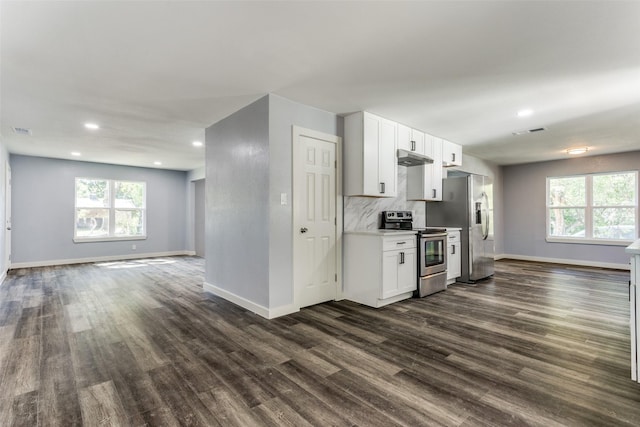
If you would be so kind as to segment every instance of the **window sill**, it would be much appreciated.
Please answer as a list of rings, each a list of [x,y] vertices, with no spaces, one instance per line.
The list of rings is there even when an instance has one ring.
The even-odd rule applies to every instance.
[[[142,240],[146,240],[147,236],[132,236],[128,237],[123,236],[119,237],[99,237],[91,238],[83,237],[77,238],[77,237],[73,239],[74,243],[83,243],[98,242],[119,241]]]
[[[546,237],[546,242],[551,243],[558,243],[579,244],[592,245],[615,246],[627,246],[634,242],[634,240],[618,240],[596,239],[577,238],[555,237]]]

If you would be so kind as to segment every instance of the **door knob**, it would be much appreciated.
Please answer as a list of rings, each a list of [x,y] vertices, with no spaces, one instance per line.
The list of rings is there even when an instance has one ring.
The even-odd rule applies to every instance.
[[[302,227],[300,230],[300,233],[305,233],[309,230],[305,227]]]

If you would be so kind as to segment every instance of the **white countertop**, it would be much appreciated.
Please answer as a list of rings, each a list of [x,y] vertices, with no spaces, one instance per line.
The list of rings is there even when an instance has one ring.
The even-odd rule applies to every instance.
[[[640,239],[636,240],[632,244],[625,248],[625,252],[629,254],[636,255],[640,255]]]
[[[367,235],[376,236],[394,236],[413,235],[417,235],[417,230],[385,230],[375,229],[373,230],[349,231],[344,231],[344,234]]]

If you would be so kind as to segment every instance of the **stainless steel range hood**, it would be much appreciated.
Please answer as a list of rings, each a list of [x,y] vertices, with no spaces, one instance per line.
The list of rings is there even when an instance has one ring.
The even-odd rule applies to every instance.
[[[398,164],[404,166],[416,166],[435,162],[433,160],[433,159],[425,155],[410,151],[402,149],[397,149]]]

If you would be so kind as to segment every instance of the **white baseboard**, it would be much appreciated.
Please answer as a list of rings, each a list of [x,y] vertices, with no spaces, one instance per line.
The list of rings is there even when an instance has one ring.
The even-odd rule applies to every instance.
[[[209,292],[224,299],[263,317],[267,319],[271,319],[293,313],[298,311],[301,309],[292,305],[283,306],[270,309],[228,291],[206,282],[204,282],[203,287],[204,291]]]
[[[7,276],[7,270],[5,270],[0,276],[0,285],[1,287],[3,283]]]
[[[29,262],[13,262],[11,265],[11,269],[39,267],[49,266],[64,265],[84,263],[103,262],[125,260],[134,259],[151,258],[188,255],[194,256],[196,252],[190,251],[171,251],[167,252],[143,253],[110,256],[94,257],[71,259],[50,260]]]
[[[516,260],[540,262],[572,265],[581,266],[585,266],[603,268],[623,270],[630,270],[630,264],[607,263],[603,262],[588,261],[569,259],[564,259],[541,257],[523,255],[507,254],[494,255],[494,260],[505,259],[512,259]]]

